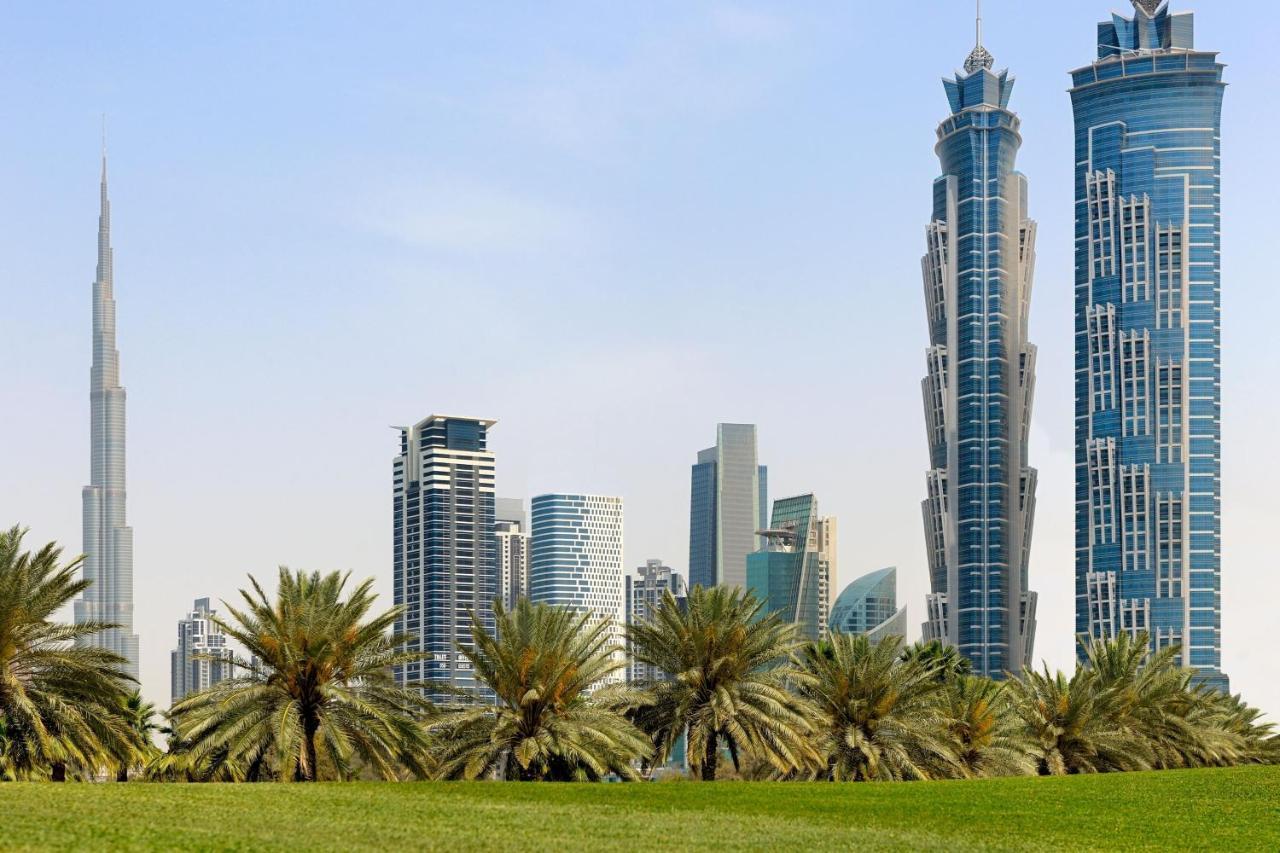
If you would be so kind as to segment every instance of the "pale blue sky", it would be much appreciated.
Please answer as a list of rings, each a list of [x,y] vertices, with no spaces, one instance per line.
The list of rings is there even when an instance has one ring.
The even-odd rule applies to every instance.
[[[894,563],[917,631],[926,583],[919,505],[927,462],[919,388],[926,336],[918,265],[935,173],[934,128],[947,112],[939,78],[959,67],[972,45],[972,4],[964,0],[911,2],[415,2],[12,3],[0,19],[0,519],[32,526],[31,544],[53,539],[79,550],[80,487],[87,481],[90,282],[93,275],[99,114],[109,113],[120,345],[129,403],[130,520],[135,528],[138,619],[146,693],[165,703],[175,621],[196,597],[232,598],[247,572],[269,577],[278,563],[376,576],[390,606],[390,459],[397,441],[387,426],[439,412],[495,417],[500,494],[521,497],[552,489],[624,495],[628,565],[656,555],[685,570],[689,466],[720,420],[758,422],[775,497],[810,490],[841,523],[840,586],[866,571]],[[1261,0],[1197,3],[1198,45],[1223,51],[1230,86],[1224,136],[1225,668],[1249,700],[1280,713],[1273,630],[1280,587],[1272,538],[1280,464],[1270,449],[1277,419],[1275,241],[1275,81],[1280,78],[1280,10]],[[1045,3],[987,0],[986,45],[1019,78],[1012,104],[1022,115],[1033,215],[1042,223],[1031,331],[1042,352],[1031,460],[1042,470],[1032,581],[1042,596],[1038,656],[1063,666],[1072,660],[1071,122],[1067,70],[1092,60],[1095,22],[1127,0]]]

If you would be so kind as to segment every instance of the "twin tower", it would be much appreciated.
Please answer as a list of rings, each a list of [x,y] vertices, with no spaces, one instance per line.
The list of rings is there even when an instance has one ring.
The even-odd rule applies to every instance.
[[[1072,73],[1075,126],[1075,302],[1076,634],[1095,639],[1146,633],[1155,648],[1178,647],[1184,665],[1199,670],[1201,681],[1225,691],[1229,684],[1221,671],[1220,456],[1220,129],[1224,86],[1218,54],[1194,50],[1193,14],[1169,12],[1165,0],[1134,0],[1135,13],[1098,24],[1098,59]],[[1027,458],[1037,353],[1027,334],[1035,258],[1036,223],[1028,217],[1028,181],[1014,167],[1021,140],[1018,117],[1009,109],[1013,81],[982,45],[980,18],[978,44],[955,79],[943,81],[952,111],[937,130],[942,176],[935,181],[923,273],[930,342],[923,388],[930,461],[923,512],[932,592],[928,597],[925,637],[952,643],[971,661],[975,672],[996,677],[1032,664],[1038,600],[1028,581],[1037,477]]]

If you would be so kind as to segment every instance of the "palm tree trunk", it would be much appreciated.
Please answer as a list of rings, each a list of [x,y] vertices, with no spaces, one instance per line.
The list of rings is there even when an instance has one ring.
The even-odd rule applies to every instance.
[[[305,745],[307,760],[307,769],[305,775],[304,781],[315,782],[318,776],[316,763],[317,759],[316,736],[314,730],[309,730],[306,735],[306,740]]]
[[[116,782],[129,782],[129,770],[127,766],[123,766],[117,771]]]
[[[52,765],[51,772],[51,781],[56,782],[66,782],[66,765],[62,762],[56,762]]]
[[[718,735],[714,731],[707,739],[705,754],[701,770],[701,775],[702,781],[716,781],[718,757]]]

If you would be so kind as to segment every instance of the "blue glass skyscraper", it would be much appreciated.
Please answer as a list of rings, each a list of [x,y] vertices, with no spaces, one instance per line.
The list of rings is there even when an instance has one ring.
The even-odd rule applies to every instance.
[[[1216,53],[1195,50],[1192,13],[1170,13],[1163,0],[1134,0],[1134,18],[1116,15],[1098,25],[1098,60],[1072,72],[1076,162],[1076,627],[1079,634],[1097,638],[1148,632],[1154,647],[1181,647],[1183,664],[1200,669],[1203,680],[1225,691],[1228,679],[1221,673],[1220,530],[1220,132],[1224,82]]]
[[[1021,671],[1030,662],[1034,640],[1036,595],[1029,590],[1028,571],[1037,474],[1028,464],[1027,444],[1034,388],[1036,350],[1026,339],[1034,262],[1035,224],[1027,216],[1028,185],[1024,176],[1014,170],[1020,142],[1019,119],[1008,107],[1014,83],[1006,71],[993,73],[993,58],[982,45],[980,20],[978,43],[955,80],[943,80],[952,113],[938,127],[936,151],[943,169],[933,186],[933,210],[922,264],[930,340],[923,388],[931,466],[923,509],[931,581],[925,637],[954,644],[972,663],[974,672],[996,678]]]
[[[767,525],[767,467],[758,464],[756,425],[722,423],[717,426],[717,445],[699,452],[691,477],[689,573],[690,586],[745,586],[746,558],[760,547],[761,541],[756,532]]]
[[[819,640],[826,634],[830,604],[830,589],[836,561],[836,522],[834,518],[820,517],[816,498],[812,493],[775,501],[770,528],[762,531],[766,544],[764,549],[748,555],[746,559],[746,587],[764,606],[761,612],[777,612],[785,620],[796,625],[800,636],[809,640]]]

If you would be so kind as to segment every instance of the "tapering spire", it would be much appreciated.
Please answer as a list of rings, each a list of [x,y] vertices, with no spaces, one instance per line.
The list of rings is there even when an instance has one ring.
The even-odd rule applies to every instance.
[[[90,369],[90,484],[83,489],[83,577],[91,583],[74,605],[75,622],[113,625],[76,641],[78,645],[102,648],[125,659],[120,668],[134,679],[138,674],[138,637],[133,632],[133,538],[126,516],[126,393],[120,382],[120,359],[117,347],[110,208],[107,178],[107,154],[104,115],[101,153],[100,214],[97,239],[97,268],[92,290],[92,361]]]
[[[982,29],[981,0],[977,0],[975,48],[965,62],[965,71],[971,74],[981,70],[990,70],[994,65],[994,58],[982,43]]]
[[[108,190],[107,157],[106,113],[102,114],[102,135],[99,231],[97,281],[103,286],[108,297],[113,295],[112,267],[110,229],[110,204]]]

